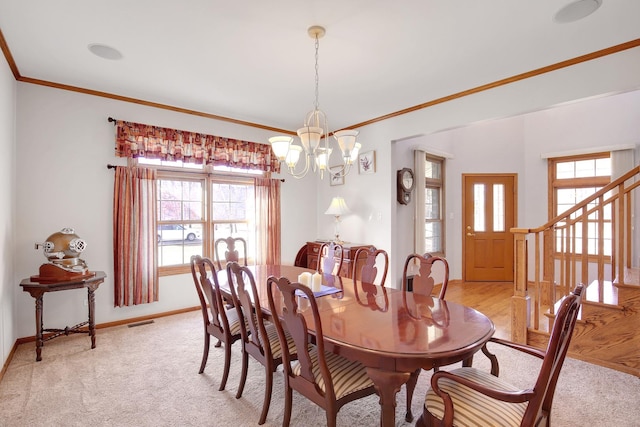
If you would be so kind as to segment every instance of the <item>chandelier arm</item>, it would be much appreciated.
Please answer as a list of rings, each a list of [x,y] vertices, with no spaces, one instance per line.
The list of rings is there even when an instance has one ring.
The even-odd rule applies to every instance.
[[[297,179],[300,179],[306,176],[310,169],[309,165],[311,164],[310,154],[305,153],[305,165],[303,170],[299,172],[295,172],[296,167],[297,165],[292,168],[288,166],[287,167],[288,173],[293,177]]]
[[[332,167],[331,172],[331,176],[334,177],[338,177],[342,178],[346,176],[350,171],[352,164],[350,163],[346,163],[348,164],[344,164],[340,165],[340,169],[334,172],[334,168],[336,168],[336,166]]]

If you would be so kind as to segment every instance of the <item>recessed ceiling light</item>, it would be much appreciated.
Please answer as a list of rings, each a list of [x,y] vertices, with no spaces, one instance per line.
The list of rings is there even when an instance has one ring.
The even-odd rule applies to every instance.
[[[92,53],[99,57],[110,60],[118,60],[122,58],[122,54],[114,48],[103,44],[91,44],[87,47]]]
[[[553,21],[560,23],[568,23],[576,21],[586,17],[596,11],[602,5],[602,0],[577,0],[562,7],[554,16]]]

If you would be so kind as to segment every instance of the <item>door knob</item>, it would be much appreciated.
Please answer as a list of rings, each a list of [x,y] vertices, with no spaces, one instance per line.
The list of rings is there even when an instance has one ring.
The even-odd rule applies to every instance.
[[[473,233],[467,232],[466,235],[469,236],[475,236],[475,233]]]

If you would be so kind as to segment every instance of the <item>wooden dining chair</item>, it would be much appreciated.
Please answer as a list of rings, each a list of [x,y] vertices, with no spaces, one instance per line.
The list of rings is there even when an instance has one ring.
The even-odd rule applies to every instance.
[[[342,245],[331,242],[325,242],[320,247],[318,258],[317,266],[316,270],[319,272],[324,274],[339,275],[344,261],[344,253]]]
[[[208,359],[211,335],[218,339],[216,347],[224,346],[225,354],[223,374],[219,390],[224,390],[228,378],[231,358],[231,347],[233,343],[241,339],[241,321],[235,308],[227,309],[224,303],[213,262],[209,258],[193,255],[190,259],[191,271],[201,306],[204,325],[204,349],[199,374],[203,373]]]
[[[292,283],[286,278],[269,277],[268,282],[268,299],[270,308],[281,342],[286,342],[286,330],[294,340],[297,352],[297,360],[293,360],[288,349],[283,346],[283,367],[285,379],[285,403],[283,427],[288,427],[291,419],[292,403],[292,391],[295,390],[325,410],[328,427],[335,427],[337,414],[343,405],[354,400],[376,393],[373,383],[362,364],[344,358],[334,353],[325,351],[323,331],[317,304],[312,291],[307,287],[299,283]],[[304,300],[308,307],[305,311],[309,314],[306,318],[297,300]],[[308,330],[309,324],[315,330],[314,334]],[[279,295],[276,303],[275,292]]]
[[[465,426],[472,425],[549,426],[553,399],[560,372],[565,359],[577,318],[583,293],[583,285],[578,285],[573,292],[563,299],[556,314],[546,351],[492,337],[490,341],[542,359],[541,367],[537,377],[528,388],[521,389],[499,378],[499,367],[497,358],[484,347],[483,351],[491,360],[491,374],[471,367],[464,367],[447,372],[442,370],[434,374],[431,379],[431,387],[427,392],[422,416],[418,420],[415,426]]]
[[[444,300],[448,284],[449,274],[449,268],[447,260],[441,257],[431,255],[427,253],[423,255],[414,253],[407,256],[404,265],[402,279],[402,290],[406,292],[414,292],[423,295],[431,295]],[[422,369],[418,369],[412,373],[406,384],[406,410],[405,421],[410,422],[414,419],[411,408],[412,404],[412,399],[418,379]],[[439,287],[439,290],[435,296],[434,291]],[[411,314],[411,309],[407,308],[407,313]],[[433,370],[437,371],[438,367]]]
[[[414,253],[407,256],[404,264],[402,280],[402,289],[405,291],[415,292],[424,295],[434,295],[434,289],[440,289],[435,296],[444,300],[449,278],[449,266],[446,259],[438,256],[427,254],[422,255]]]
[[[246,266],[241,266],[233,260],[227,266],[228,283],[231,291],[233,302],[239,317],[244,317],[244,322],[240,322],[243,347],[243,354],[251,356],[265,367],[265,392],[262,411],[259,419],[258,424],[264,424],[269,410],[272,395],[273,383],[273,374],[282,362],[282,355],[281,344],[274,324],[267,321],[261,307],[258,291],[253,274]],[[241,379],[236,398],[241,398],[246,381],[248,369],[248,358],[243,356]],[[290,354],[295,358],[295,347],[293,341],[287,335],[287,344]]]
[[[371,246],[360,248],[356,251],[353,262],[352,272],[351,276],[354,281],[358,280],[364,282],[384,286],[388,270],[389,258],[386,251]],[[378,266],[383,267],[379,275]]]
[[[217,239],[214,243],[214,249],[216,264],[219,271],[225,268],[227,263],[234,261],[240,263],[244,266],[248,265],[247,256],[247,244],[244,238],[231,236],[229,237]],[[220,255],[224,253],[224,257]]]

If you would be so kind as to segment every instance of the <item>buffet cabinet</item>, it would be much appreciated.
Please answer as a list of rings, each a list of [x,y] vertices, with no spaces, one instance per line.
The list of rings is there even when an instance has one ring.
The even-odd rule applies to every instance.
[[[369,248],[373,245],[347,243],[343,243],[342,245],[344,254],[342,267],[338,276],[350,278],[352,276],[353,264],[355,257],[356,251],[361,248]],[[317,269],[318,258],[320,254],[320,248],[323,243],[327,243],[330,241],[317,240],[312,242],[307,242],[307,268],[315,270]],[[364,263],[364,259],[358,263],[362,264],[356,267],[361,268]]]

